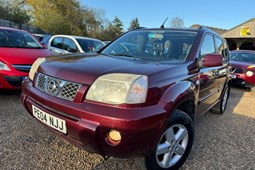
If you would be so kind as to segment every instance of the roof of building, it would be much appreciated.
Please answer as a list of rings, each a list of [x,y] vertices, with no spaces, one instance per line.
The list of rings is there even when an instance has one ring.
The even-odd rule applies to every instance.
[[[255,18],[251,18],[253,19],[250,19],[232,28],[226,32],[221,35],[225,38],[255,38]]]

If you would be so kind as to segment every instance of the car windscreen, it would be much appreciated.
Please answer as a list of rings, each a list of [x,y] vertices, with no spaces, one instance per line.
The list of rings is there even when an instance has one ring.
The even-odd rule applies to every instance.
[[[94,40],[86,39],[76,38],[76,39],[83,51],[87,53],[90,52],[96,52],[100,50],[104,45],[104,44],[98,41]]]
[[[37,41],[33,36],[26,32],[13,30],[5,30],[1,29],[0,32],[0,47],[15,48],[25,48],[36,49],[40,49],[44,47],[38,42]]]
[[[197,34],[196,32],[188,31],[166,30],[139,30],[135,31],[132,31],[125,34],[112,43],[101,52],[101,54],[108,55],[123,57],[128,57],[146,59],[161,61],[170,61],[175,63],[179,63],[185,61],[191,49]]]
[[[230,60],[235,61],[246,62],[251,63],[255,63],[255,53],[243,52],[231,52],[230,55]]]

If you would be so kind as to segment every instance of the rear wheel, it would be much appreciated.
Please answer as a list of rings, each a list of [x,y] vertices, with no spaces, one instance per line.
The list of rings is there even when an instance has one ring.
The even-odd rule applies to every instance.
[[[225,112],[229,96],[230,92],[230,89],[228,85],[227,84],[223,92],[220,102],[215,106],[211,109],[212,112],[218,114],[223,114]]]
[[[167,126],[163,132],[157,145],[155,151],[154,151],[147,157],[146,158],[146,163],[147,169],[152,170],[157,170],[164,169],[171,170],[180,168],[185,161],[190,152],[191,148],[193,144],[194,136],[194,128],[192,119],[185,113],[179,110],[176,110],[173,114],[168,121],[168,122]]]

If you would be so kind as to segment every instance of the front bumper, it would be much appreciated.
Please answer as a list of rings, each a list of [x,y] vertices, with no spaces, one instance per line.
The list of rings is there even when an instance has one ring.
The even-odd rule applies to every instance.
[[[28,73],[26,73],[15,71],[1,71],[0,74],[0,89],[21,89],[22,82],[25,78],[26,77],[28,76]]]
[[[247,87],[251,87],[255,85],[255,75],[254,75],[250,77],[246,76],[246,74],[244,73],[232,73],[232,75],[233,75],[237,78],[233,79],[232,80],[232,84],[235,85]]]
[[[47,126],[51,131],[60,136],[90,152],[98,153],[105,156],[126,157],[144,155],[153,150],[157,143],[161,130],[164,125],[166,114],[171,112],[172,108],[164,103],[159,103],[156,105],[137,108],[124,108],[116,107],[89,102],[72,102],[48,95],[40,91],[33,87],[31,81],[25,80],[22,87],[23,92],[21,96],[23,104],[28,112],[33,116],[32,111],[32,104],[47,113],[60,118],[66,121],[67,130],[67,134],[63,134]],[[112,129],[120,131],[122,139],[120,143],[116,146],[109,145],[106,139],[107,133]],[[85,96],[80,96],[82,100]]]

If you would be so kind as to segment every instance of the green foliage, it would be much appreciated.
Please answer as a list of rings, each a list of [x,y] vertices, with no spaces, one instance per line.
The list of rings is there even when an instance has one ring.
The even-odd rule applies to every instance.
[[[0,0],[0,19],[4,19],[13,21],[19,23],[28,23],[30,21],[30,17],[27,12],[27,11],[24,7],[22,3],[22,1],[18,0]]]
[[[132,30],[140,27],[139,21],[138,18],[135,18],[131,20],[130,27],[129,26],[128,30]]]

